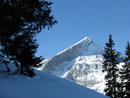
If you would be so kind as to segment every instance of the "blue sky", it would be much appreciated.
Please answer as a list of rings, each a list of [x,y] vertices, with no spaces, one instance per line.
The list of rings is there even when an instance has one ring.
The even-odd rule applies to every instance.
[[[38,51],[37,55],[42,55],[45,57],[51,57],[55,55],[59,52],[66,48],[75,43],[86,36],[88,36],[92,38],[95,42],[97,44],[102,47],[104,47],[104,45],[108,38],[108,35],[111,34],[113,35],[113,39],[116,45],[115,48],[119,51],[123,52],[127,41],[130,41],[130,0],[52,0],[53,3],[52,8],[52,12],[58,22],[56,25],[54,25],[52,29],[48,30],[47,29],[42,31],[37,37],[39,45]]]

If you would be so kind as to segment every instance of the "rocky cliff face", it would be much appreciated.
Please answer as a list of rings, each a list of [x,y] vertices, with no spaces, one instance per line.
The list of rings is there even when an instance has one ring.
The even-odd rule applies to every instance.
[[[103,49],[99,47],[99,46],[95,44],[93,40],[88,37],[85,37],[85,38],[81,40],[75,44],[62,51],[52,58],[46,62],[46,63],[43,68],[44,71],[51,73],[58,76],[75,82],[79,84],[90,88],[96,90],[100,92],[103,92],[104,84],[104,76],[101,70],[103,59],[102,55]]]

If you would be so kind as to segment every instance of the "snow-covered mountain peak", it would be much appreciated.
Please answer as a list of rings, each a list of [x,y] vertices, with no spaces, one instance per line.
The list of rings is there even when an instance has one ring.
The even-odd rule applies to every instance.
[[[66,51],[79,46],[79,45],[82,46],[87,45],[91,42],[92,42],[91,38],[87,37],[85,37],[76,43],[65,49],[57,54],[58,55],[64,53]]]
[[[56,56],[59,55],[63,54],[67,52],[72,51],[71,53],[74,52],[73,54],[77,54],[78,56],[85,55],[98,55],[102,53],[102,48],[95,44],[95,42],[89,37],[85,37],[76,43],[65,49],[57,54]]]
[[[91,55],[89,56],[94,55],[101,55],[102,53],[102,48],[95,44],[93,40],[92,42],[92,39],[88,37],[86,37],[84,38],[78,42],[62,51],[62,52],[59,53],[47,62],[46,67],[45,66],[44,70],[48,70],[49,67],[49,71],[52,67],[52,69],[56,66],[62,66],[63,63],[70,62],[80,56],[87,56]]]
[[[84,45],[89,43],[93,41],[92,40],[90,37],[85,37],[78,42],[73,45],[73,46],[81,44]]]
[[[101,67],[102,69],[103,56],[102,58],[103,49],[97,45],[95,43],[91,38],[87,37],[84,38],[71,46],[62,51],[52,58],[46,62],[46,64],[42,66],[42,67],[44,71],[48,72],[60,77],[73,81],[77,83],[85,86],[91,88],[100,92],[103,92],[103,89],[100,87],[103,87],[104,81],[103,82],[104,75],[102,74]],[[100,76],[100,80],[99,78]]]

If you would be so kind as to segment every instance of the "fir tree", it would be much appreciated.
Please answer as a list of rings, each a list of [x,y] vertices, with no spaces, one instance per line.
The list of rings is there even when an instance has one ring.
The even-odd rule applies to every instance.
[[[121,85],[120,83],[122,91],[123,92],[120,92],[122,96],[119,98],[130,98],[130,45],[128,41],[125,54],[126,56],[124,61],[125,63],[122,67],[121,72],[120,70],[121,78]]]
[[[106,44],[106,48],[105,46],[103,57],[104,55],[104,60],[102,69],[104,73],[105,72],[106,73],[105,77],[106,83],[106,87],[104,91],[106,95],[111,97],[112,98],[118,98],[118,94],[117,87],[118,83],[117,81],[118,75],[117,71],[118,72],[117,64],[118,64],[117,58],[118,56],[117,52],[113,49],[114,45],[114,40],[113,42],[112,37],[110,34],[108,42]]]
[[[13,44],[17,46],[14,47],[18,47],[16,53],[15,51],[16,55],[15,53],[18,63],[19,61],[20,67],[19,65],[20,69],[19,67],[21,73],[25,75],[27,75],[31,77],[34,75],[35,75],[31,70],[33,69],[30,67],[39,67],[41,63],[40,62],[44,59],[41,57],[37,57],[35,56],[36,50],[38,46],[37,42],[36,44],[36,39],[34,39],[34,37],[29,33],[25,33],[25,34],[20,36],[16,38],[14,42],[16,42]]]
[[[36,41],[35,37],[41,30],[47,28],[45,27],[51,28],[56,22],[56,21],[51,13],[51,2],[47,0],[0,0],[0,50],[9,60],[10,61],[14,62],[18,69],[20,69],[23,74],[25,70],[23,69],[28,69],[28,72],[31,72],[31,67],[38,66],[40,61],[41,61],[41,57],[37,57],[35,56],[36,50],[38,46],[36,43]]]

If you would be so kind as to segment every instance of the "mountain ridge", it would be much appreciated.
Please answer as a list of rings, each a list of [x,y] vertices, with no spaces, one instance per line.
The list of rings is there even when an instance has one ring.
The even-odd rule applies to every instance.
[[[102,66],[103,58],[102,53],[103,55],[103,49],[94,42],[91,38],[87,37],[85,37],[73,45],[72,45],[64,50],[60,52],[55,56],[46,62],[46,63],[42,68],[42,70],[55,75],[66,79],[77,83],[84,86],[88,87],[97,91],[103,93],[103,89],[102,87],[101,89],[101,84],[103,88],[104,87],[104,76],[101,70]],[[99,78],[99,75],[101,79],[97,79]],[[90,78],[92,79],[87,79]]]
[[[85,55],[89,56],[87,55],[95,55],[102,54],[102,49],[93,42],[91,38],[87,37],[84,38],[80,40],[80,41],[73,45],[72,45],[64,50],[60,52],[55,56],[50,59],[48,63],[49,64],[45,64],[50,66],[58,65],[56,64],[60,62],[58,61],[62,62],[67,61],[71,61],[77,57],[80,56]],[[94,49],[91,49],[92,48]],[[47,69],[47,66],[46,67]]]

